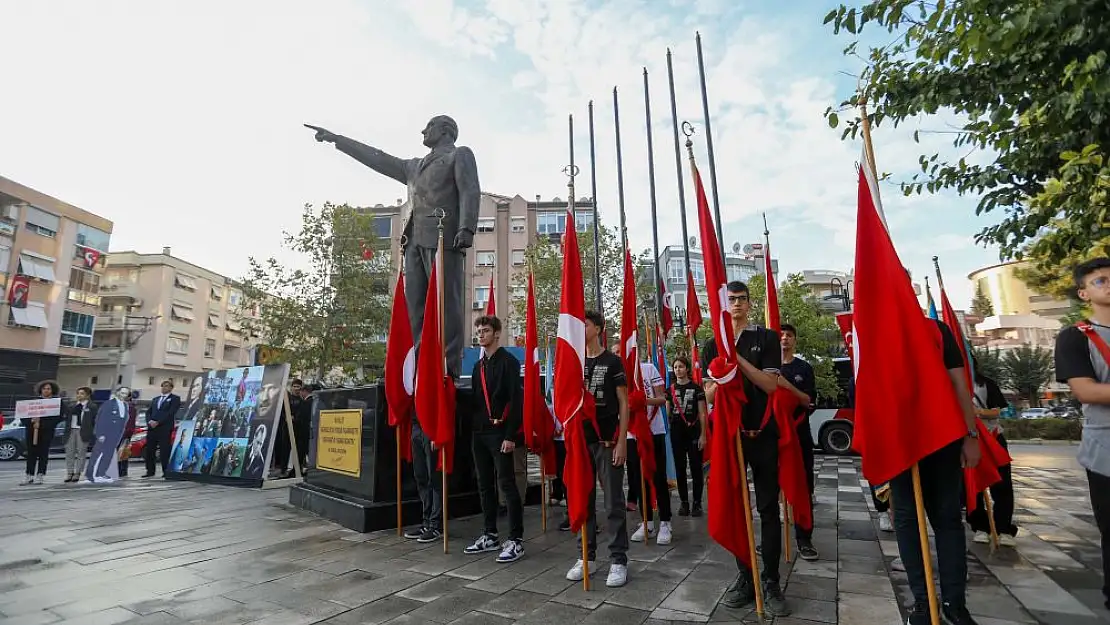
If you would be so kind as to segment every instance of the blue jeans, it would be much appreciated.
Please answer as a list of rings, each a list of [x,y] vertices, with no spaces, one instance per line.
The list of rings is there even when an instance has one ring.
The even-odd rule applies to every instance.
[[[921,460],[919,466],[924,509],[934,532],[938,559],[938,571],[943,602],[955,605],[965,605],[967,568],[965,535],[961,515],[962,499],[964,495],[961,457],[962,439],[946,446]],[[906,471],[890,481],[896,535],[900,553],[915,600],[920,605],[928,605],[926,580],[919,534],[911,471]]]

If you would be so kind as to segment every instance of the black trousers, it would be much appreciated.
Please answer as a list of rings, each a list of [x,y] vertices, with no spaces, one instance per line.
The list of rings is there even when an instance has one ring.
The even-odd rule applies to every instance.
[[[523,506],[515,480],[514,453],[501,453],[501,446],[505,439],[503,430],[490,430],[481,432],[474,432],[472,436],[472,448],[484,521],[484,533],[494,536],[498,535],[497,521],[498,505],[498,490],[506,499],[510,527],[509,540],[523,540]]]
[[[1087,470],[1092,506],[1096,522],[1101,534],[1101,543],[1104,575],[1103,592],[1105,599],[1110,603],[1110,543],[1106,540],[1110,532],[1110,476],[1100,474]]]
[[[765,430],[755,439],[744,437],[742,442],[745,461],[751,468],[755,491],[755,503],[760,517],[761,533],[761,548],[763,565],[762,576],[764,580],[779,581],[779,565],[782,549],[782,533],[779,506],[778,455],[778,436],[773,430]],[[738,569],[746,570],[744,563],[737,558]]]
[[[164,476],[168,473],[169,459],[171,446],[172,430],[170,424],[160,424],[159,427],[148,429],[147,438],[144,450],[144,457],[147,475],[153,475],[155,471],[156,454]]]
[[[279,418],[277,437],[274,444],[273,463],[273,468],[283,472],[288,469],[291,452],[291,443],[287,421],[282,414]]]
[[[804,418],[798,425],[796,429],[799,440],[804,468],[807,480],[808,491],[811,499],[815,491],[814,454],[814,443],[808,418]],[[812,537],[812,528],[807,530],[795,525],[795,532],[798,540],[810,540]]]
[[[672,513],[666,469],[666,434],[655,434],[652,441],[656,462],[654,475],[650,477],[656,493],[656,502],[658,506],[660,522],[671,522]],[[641,481],[641,468],[638,448],[639,440],[628,440],[628,473],[629,501],[638,501],[642,498]],[[643,513],[650,522],[654,517],[654,510],[649,502],[642,502]]]
[[[37,443],[34,442],[34,426],[25,427],[26,475],[32,475],[45,474],[48,466],[50,445],[54,432],[54,427],[44,427],[40,422],[39,434]]]
[[[1013,515],[1015,506],[1011,470],[1011,464],[998,468],[1001,481],[989,488],[992,501],[993,515],[996,529],[999,534],[1017,535],[1017,528],[1013,521]],[[975,511],[967,515],[967,520],[973,531],[989,533],[990,529],[990,522],[987,516],[983,494],[977,496],[977,505]],[[996,437],[1003,448],[1008,449],[1008,444],[1003,434],[999,433]]]
[[[703,468],[703,450],[699,449],[697,444],[700,433],[700,423],[690,427],[680,420],[673,420],[670,435],[676,473],[676,479],[680,500],[684,504],[689,505],[690,501],[687,480],[687,465],[689,465],[689,473],[692,483],[693,504],[699,508],[702,503],[702,498],[704,481]]]
[[[556,474],[552,482],[552,487],[550,497],[558,501],[565,499],[566,493],[565,484],[562,479],[567,454],[564,440],[558,439],[554,441],[556,457]]]
[[[294,434],[297,447],[297,456],[302,474],[306,469],[310,443],[311,433],[311,424],[307,422],[300,422],[294,421]]]
[[[411,438],[414,476],[417,485],[418,493],[422,506],[422,526],[429,529],[437,529],[442,531],[442,473],[436,469],[441,452],[432,449],[431,439],[422,429],[418,419],[413,419],[413,426]]]
[[[962,438],[925,457],[918,463],[924,509],[934,531],[942,600],[953,605],[965,605],[967,572],[965,531],[961,517],[961,510],[964,494],[961,456]],[[915,600],[918,605],[928,605],[927,590],[911,471],[906,471],[890,481],[896,536],[900,553]]]

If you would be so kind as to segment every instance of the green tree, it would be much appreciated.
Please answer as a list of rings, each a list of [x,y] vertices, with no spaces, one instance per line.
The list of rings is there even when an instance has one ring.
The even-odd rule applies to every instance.
[[[986,295],[981,284],[977,284],[975,294],[971,303],[971,309],[972,313],[981,317],[989,317],[994,315],[993,305],[991,301]]]
[[[1040,293],[1072,302],[1072,310],[1064,320],[1064,323],[1073,323],[1092,314],[1090,308],[1078,300],[1072,270],[1077,264],[1105,255],[1103,251],[1110,243],[1110,235],[1101,240],[1092,248],[1070,250],[1061,261],[1055,262],[1048,257],[1036,252],[1027,255],[1028,264],[1024,264],[1016,270],[1017,276],[1032,289]]]
[[[853,94],[841,103],[841,110],[865,101],[873,107],[869,116],[874,127],[904,122],[945,109],[961,117],[963,125],[914,132],[948,134],[961,157],[952,159],[935,154],[920,156],[921,172],[901,185],[905,194],[951,190],[978,197],[977,215],[999,210],[1005,217],[977,233],[978,242],[1000,245],[1003,257],[1021,257],[1027,253],[1057,265],[1071,250],[1100,248],[1105,255],[1110,226],[1110,171],[1104,151],[1110,146],[1110,82],[1108,78],[1106,41],[1110,41],[1110,14],[1103,0],[928,1],[920,0],[869,0],[859,8],[841,5],[824,18],[836,31],[890,42],[870,47],[865,54],[866,67]],[[855,114],[842,135],[855,138],[861,126]],[[860,36],[844,52],[860,58]],[[831,126],[839,125],[837,109],[825,112]],[[969,158],[978,152],[987,158]]]
[[[1005,385],[1006,381],[1006,374],[1004,369],[1000,352],[997,348],[993,350],[985,348],[972,348],[972,353],[975,358],[975,367],[978,372],[992,379],[1001,386]]]
[[[1013,390],[1020,396],[1028,400],[1031,406],[1039,406],[1041,391],[1050,381],[1054,373],[1054,364],[1052,351],[1028,345],[1023,345],[1005,353],[1001,360],[1002,369],[1005,385]]]
[[[261,312],[257,319],[243,317],[244,326],[259,334],[267,345],[282,350],[294,372],[313,373],[318,380],[341,378],[356,381],[366,378],[366,366],[379,366],[384,358],[384,338],[388,329],[393,274],[387,244],[376,240],[373,214],[327,203],[318,209],[305,205],[299,232],[283,232],[283,246],[297,255],[299,263],[285,264],[272,257],[261,261],[251,256],[249,272],[240,282],[246,307],[256,307]]]
[[[819,302],[805,285],[803,274],[790,274],[778,286],[778,298],[781,322],[793,325],[797,330],[797,353],[813,366],[819,395],[826,397],[836,397],[840,392],[833,363],[833,357],[845,355],[841,335],[834,316],[822,308]],[[751,323],[762,325],[765,318],[766,284],[764,275],[757,275],[748,281],[752,306],[749,318]]]

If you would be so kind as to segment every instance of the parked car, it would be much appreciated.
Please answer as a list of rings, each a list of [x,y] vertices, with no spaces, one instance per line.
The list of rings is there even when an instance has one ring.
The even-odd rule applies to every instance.
[[[25,454],[25,427],[15,421],[14,425],[8,425],[0,430],[0,461],[12,461],[17,460]],[[60,421],[55,429],[50,448],[50,453],[64,453],[65,447],[65,423]]]
[[[1083,414],[1073,406],[1059,405],[1050,408],[1051,415],[1058,418],[1073,419],[1079,419]]]
[[[1049,418],[1054,416],[1050,409],[1046,408],[1029,408],[1024,410],[1020,414],[1020,418],[1025,419],[1036,419]]]

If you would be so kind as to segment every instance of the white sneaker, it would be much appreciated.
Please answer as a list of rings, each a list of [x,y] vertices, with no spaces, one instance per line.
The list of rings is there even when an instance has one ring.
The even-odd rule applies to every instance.
[[[987,532],[977,531],[974,536],[973,541],[979,544],[989,544],[990,540],[990,536]]]
[[[641,523],[635,533],[630,538],[631,541],[636,542],[644,542],[646,538],[650,538],[655,536],[653,521],[646,524]]]
[[[575,563],[567,573],[565,578],[569,581],[582,581],[584,577],[584,571],[583,560],[579,559]],[[591,578],[594,572],[594,562],[590,561]]]
[[[884,513],[880,515],[879,525],[879,529],[884,532],[893,532],[894,530],[892,524],[888,515]]]
[[[497,558],[497,563],[510,563],[520,559],[524,553],[524,548],[521,541],[511,539],[504,542],[502,551]]]
[[[999,542],[1000,546],[1010,547],[1013,548],[1017,546],[1015,537],[1008,534],[1000,534],[999,537]]]
[[[627,582],[627,566],[619,564],[613,563],[610,567],[609,573],[606,582],[606,586],[612,588],[623,587]]]
[[[657,538],[657,545],[669,545],[672,541],[672,528],[670,522],[661,522]]]
[[[98,484],[109,484],[114,483],[113,478],[108,477],[95,477],[93,481]]]
[[[24,478],[20,483],[20,485],[30,485],[34,483],[34,476],[29,474],[24,477]]]
[[[902,560],[899,556],[893,560],[891,564],[891,570],[898,572],[905,572],[906,569]]]
[[[45,484],[44,483],[44,476],[43,474],[39,474],[35,476],[34,480],[34,484],[39,485]]]
[[[464,549],[464,554],[478,554],[495,551],[499,551],[502,547],[496,536],[488,534],[482,534],[472,545],[468,546]]]

